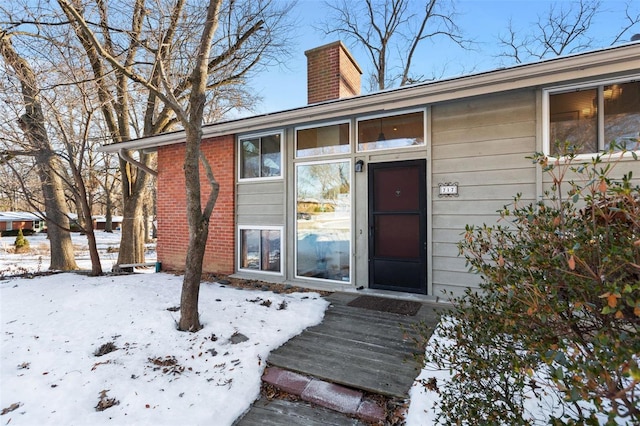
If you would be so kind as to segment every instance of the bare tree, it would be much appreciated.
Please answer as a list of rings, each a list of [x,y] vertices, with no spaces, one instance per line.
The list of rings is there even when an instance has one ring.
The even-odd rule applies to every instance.
[[[33,159],[29,156],[0,156],[0,210],[19,211],[33,211],[27,200],[34,198],[31,194],[23,195],[23,187],[37,189],[39,183],[33,181],[34,171]],[[43,198],[39,194],[36,198]]]
[[[234,1],[210,0],[206,3],[177,0],[170,2],[169,9],[155,12],[162,17],[158,22],[163,24],[162,31],[153,33],[154,37],[141,39],[142,26],[138,32],[119,32],[120,39],[125,35],[135,42],[136,51],[126,50],[118,54],[114,43],[105,37],[104,29],[112,28],[102,16],[96,26],[85,17],[84,11],[75,0],[58,0],[59,4],[72,22],[86,50],[95,52],[95,57],[103,59],[121,77],[146,89],[149,94],[148,101],[160,110],[160,114],[154,115],[154,110],[145,112],[145,122],[165,130],[173,123],[183,125],[186,138],[184,167],[187,199],[186,213],[189,229],[189,240],[181,300],[181,315],[178,328],[185,331],[198,331],[201,327],[198,311],[198,299],[204,253],[208,234],[210,218],[219,192],[219,186],[208,160],[201,152],[202,126],[208,99],[223,93],[226,88],[242,82],[250,72],[263,65],[265,60],[275,59],[282,50],[286,27],[282,21],[288,5],[279,3],[278,8],[269,0],[239,3]],[[139,14],[140,23],[150,21],[143,0],[137,0],[134,6],[134,23]],[[203,206],[201,202],[200,165],[204,168],[210,187]],[[151,72],[143,74],[146,65],[152,64]]]
[[[398,85],[400,86],[426,80],[424,74],[412,74],[412,62],[421,42],[438,37],[444,37],[463,47],[468,46],[468,42],[463,38],[462,33],[455,22],[456,14],[451,1],[437,0],[427,0],[420,2],[408,0],[366,0],[362,1],[342,0],[337,4],[325,2],[326,6],[330,11],[320,28],[326,35],[333,34],[345,37],[347,43],[351,46],[357,45],[366,51],[373,69],[369,75],[370,90],[380,90]]]
[[[99,276],[103,273],[95,236],[93,222],[93,211],[99,170],[95,166],[96,144],[92,142],[91,134],[94,111],[90,104],[91,96],[85,92],[81,92],[65,107],[60,99],[56,99],[58,105],[64,108],[57,108],[53,104],[48,107],[53,122],[51,126],[56,135],[56,139],[64,146],[64,151],[58,154],[65,159],[70,171],[61,175],[66,179],[66,186],[72,194],[72,199],[77,207],[78,225],[87,238],[91,264],[91,276]]]
[[[109,233],[113,233],[113,215],[115,208],[115,200],[119,196],[118,187],[120,187],[120,177],[119,168],[116,161],[114,161],[113,154],[103,152],[98,160],[101,164],[102,176],[96,180],[101,189],[100,191],[102,196],[96,200],[102,203],[105,219],[105,232]]]
[[[596,47],[600,44],[592,35],[596,18],[603,13],[604,9],[603,3],[599,0],[577,0],[577,1],[552,3],[546,13],[537,16],[537,20],[528,31],[522,31],[516,28],[512,20],[509,21],[506,32],[498,36],[502,51],[498,56],[517,63],[575,53]],[[630,40],[630,31],[640,23],[640,11],[633,12],[632,7],[633,3],[628,2],[625,8],[623,20],[616,21],[615,26],[619,28],[610,42],[611,45],[618,43],[626,38]]]
[[[45,117],[43,113],[37,76],[27,61],[18,54],[11,42],[10,36],[5,30],[0,30],[0,54],[9,67],[13,69],[15,76],[20,82],[25,113],[19,118],[19,124],[28,142],[29,152],[34,158],[41,184],[51,249],[50,269],[63,270],[70,270],[77,269],[71,240],[68,230],[69,224],[65,202],[63,183],[57,171],[62,169],[59,160],[52,147],[46,130]]]

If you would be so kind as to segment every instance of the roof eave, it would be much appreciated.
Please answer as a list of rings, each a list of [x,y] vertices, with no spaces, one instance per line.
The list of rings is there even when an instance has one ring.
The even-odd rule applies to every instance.
[[[470,75],[432,82],[413,85],[349,98],[345,98],[278,112],[255,116],[203,126],[203,139],[219,136],[244,133],[306,122],[323,121],[333,118],[337,115],[363,114],[407,107],[419,104],[427,104],[510,90],[547,85],[559,85],[568,81],[626,72],[640,72],[640,42],[592,52],[584,53]],[[138,150],[143,149],[150,150],[163,146],[186,142],[184,130],[99,147],[100,151],[115,152],[121,149]],[[628,64],[636,64],[631,69]]]

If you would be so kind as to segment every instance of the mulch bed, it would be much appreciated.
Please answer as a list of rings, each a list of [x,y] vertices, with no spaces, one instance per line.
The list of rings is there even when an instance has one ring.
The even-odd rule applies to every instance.
[[[330,292],[317,290],[300,287],[289,284],[281,284],[264,282],[264,281],[234,278],[219,274],[208,274],[203,276],[202,280],[206,282],[216,282],[222,285],[227,285],[231,287],[256,290],[269,291],[276,293],[282,293],[284,294],[310,292],[317,293],[324,297],[332,293]]]

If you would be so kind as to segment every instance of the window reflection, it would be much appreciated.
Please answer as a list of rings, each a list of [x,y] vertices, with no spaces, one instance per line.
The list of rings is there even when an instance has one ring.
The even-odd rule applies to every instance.
[[[424,145],[424,113],[422,111],[411,113],[358,121],[358,150],[363,151]]]
[[[338,124],[297,130],[296,135],[297,148],[296,153],[296,157],[303,157],[334,154],[350,153],[349,136],[349,123]]]
[[[598,151],[597,130],[597,89],[591,89],[573,92],[550,95],[550,139],[552,146],[552,155],[565,154],[564,144],[573,146],[576,153],[592,153]]]
[[[281,245],[280,230],[260,229],[240,229],[240,249],[241,255],[240,264],[240,269],[246,269],[260,271],[281,272]]]
[[[594,153],[609,149],[613,140],[620,147],[630,150],[640,150],[640,82],[628,82],[601,86],[577,91],[553,94],[549,95],[550,131],[551,155],[563,155],[565,145],[574,147],[576,153]],[[603,128],[599,128],[603,123]]]
[[[350,240],[351,230],[350,168],[348,161],[331,163],[298,165],[296,180],[297,195],[296,258],[297,276],[349,282],[350,278]]]
[[[252,178],[280,176],[281,172],[281,157],[280,134],[275,134],[266,136],[241,140],[240,143],[241,150],[240,154],[241,158],[240,163],[241,167],[240,174],[240,178]]]
[[[616,141],[619,146],[623,146],[629,150],[637,150],[640,136],[640,82],[632,82],[630,83],[609,85],[604,87],[603,93],[604,103],[604,137],[605,149],[609,148],[612,141]]]

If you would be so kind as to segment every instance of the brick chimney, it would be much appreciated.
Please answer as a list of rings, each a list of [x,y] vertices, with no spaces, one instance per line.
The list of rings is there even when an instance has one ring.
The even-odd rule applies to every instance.
[[[361,70],[344,44],[340,40],[332,43],[306,51],[307,65],[308,104],[360,95],[361,87]]]

